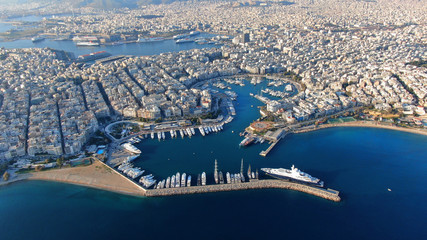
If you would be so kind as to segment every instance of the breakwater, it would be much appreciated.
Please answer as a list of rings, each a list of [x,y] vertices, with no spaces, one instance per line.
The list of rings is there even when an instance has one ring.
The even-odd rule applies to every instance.
[[[230,191],[242,190],[257,189],[288,189],[302,192],[317,196],[332,201],[339,202],[341,199],[338,191],[330,189],[323,189],[302,184],[291,182],[276,180],[257,180],[253,181],[235,184],[221,184],[201,186],[195,186],[180,188],[176,188],[154,189],[146,190],[145,196],[149,197],[170,196],[174,195],[193,194],[213,192]]]

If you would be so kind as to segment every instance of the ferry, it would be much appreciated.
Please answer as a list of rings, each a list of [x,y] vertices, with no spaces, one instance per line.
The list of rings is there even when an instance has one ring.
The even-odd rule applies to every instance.
[[[320,187],[323,187],[324,185],[323,181],[319,181],[321,180],[310,175],[296,168],[292,165],[291,169],[277,168],[261,168],[261,171],[265,172],[266,174],[275,178],[290,180],[308,184]]]
[[[39,42],[45,40],[45,38],[43,37],[39,36],[37,37],[30,38],[32,39],[30,40],[34,43]]]
[[[125,143],[121,145],[123,146],[122,147],[128,151],[132,153],[139,154],[141,154],[141,150],[140,150],[131,144],[129,143]]]
[[[176,42],[174,43],[178,44],[187,43],[194,42],[194,39],[187,38],[183,38],[183,39],[176,40]]]
[[[200,32],[198,31],[191,31],[189,34],[189,36],[194,36],[200,34]]]
[[[176,40],[185,38],[189,35],[183,34],[179,34],[181,35],[177,35],[173,36],[173,39]]]
[[[89,41],[80,41],[82,42],[77,42],[76,45],[79,46],[98,46],[100,45],[99,42]]]

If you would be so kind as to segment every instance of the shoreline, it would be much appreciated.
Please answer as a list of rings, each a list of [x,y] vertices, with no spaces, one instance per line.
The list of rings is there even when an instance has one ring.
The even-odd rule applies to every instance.
[[[427,136],[427,129],[426,131],[419,129],[400,127],[392,125],[384,125],[380,123],[376,122],[364,121],[354,121],[352,122],[342,123],[326,124],[318,126],[314,126],[310,128],[307,128],[294,131],[295,134],[315,131],[323,129],[339,127],[357,127],[376,128],[385,129],[410,133]]]

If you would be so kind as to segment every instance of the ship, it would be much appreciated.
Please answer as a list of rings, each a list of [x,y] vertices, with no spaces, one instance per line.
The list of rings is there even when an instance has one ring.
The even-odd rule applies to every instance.
[[[253,143],[255,139],[252,137],[246,137],[244,140],[243,139],[239,145],[240,146],[248,146]]]
[[[43,37],[39,36],[37,37],[30,38],[32,39],[30,40],[34,43],[39,42],[45,40],[45,38]]]
[[[129,143],[125,143],[121,145],[123,146],[122,147],[126,150],[132,153],[139,154],[141,154],[141,150],[140,150],[131,144]]]
[[[176,44],[187,43],[194,42],[194,39],[187,38],[183,38],[183,39],[176,40],[175,42]]]
[[[194,36],[200,34],[200,32],[198,31],[191,31],[189,34],[189,36]]]
[[[292,165],[291,169],[277,168],[261,168],[261,171],[272,177],[280,179],[284,179],[303,183],[320,187],[323,187],[324,185],[323,181],[319,181],[321,180],[310,175],[300,170]]]
[[[89,41],[80,41],[82,42],[77,42],[76,45],[79,46],[98,46],[100,45],[99,42]]]
[[[181,35],[177,35],[173,36],[173,39],[176,40],[185,38],[189,35],[183,34],[179,34]]]
[[[206,174],[207,173],[203,172],[201,177],[202,183],[201,181],[203,187],[204,186],[206,185]]]

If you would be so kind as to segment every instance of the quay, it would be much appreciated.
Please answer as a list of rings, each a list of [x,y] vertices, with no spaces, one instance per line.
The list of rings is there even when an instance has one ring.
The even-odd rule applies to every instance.
[[[324,189],[306,185],[292,182],[277,180],[253,180],[249,182],[240,183],[236,184],[220,184],[201,186],[196,186],[177,188],[149,189],[145,191],[145,196],[150,197],[170,196],[175,195],[193,194],[214,192],[231,191],[243,190],[258,189],[288,189],[303,192],[329,200],[337,202],[341,201],[341,198],[339,196],[339,191],[331,189]]]

